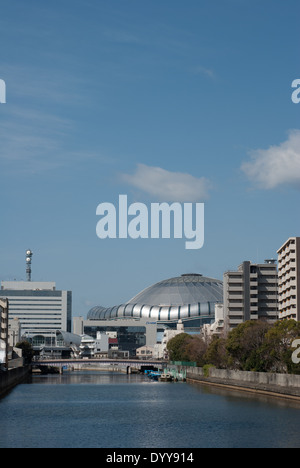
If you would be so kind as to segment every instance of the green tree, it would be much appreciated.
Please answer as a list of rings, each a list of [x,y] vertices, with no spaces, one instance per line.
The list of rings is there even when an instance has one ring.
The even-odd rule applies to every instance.
[[[190,361],[190,356],[189,356],[187,348],[189,344],[192,340],[191,336],[185,333],[182,333],[177,335],[173,338],[167,343],[167,348],[169,355],[170,360],[173,361]]]
[[[211,341],[205,354],[204,359],[206,363],[212,365],[217,368],[224,369],[228,367],[228,354],[226,348],[226,339],[219,337],[213,337],[212,341]]]
[[[22,349],[22,355],[24,359],[26,365],[30,364],[34,355],[34,352],[31,343],[28,343],[30,342],[24,340],[18,343],[17,342],[16,348]]]
[[[261,349],[261,357],[265,364],[265,371],[270,372],[296,374],[300,374],[300,365],[292,363],[292,355],[293,351],[292,344],[294,340],[300,337],[300,322],[296,322],[295,320],[284,320],[280,321],[277,321],[267,333],[265,337],[264,343]]]
[[[229,357],[229,365],[235,369],[247,371],[264,371],[265,367],[265,364],[262,356],[261,349],[264,343],[266,334],[271,327],[271,325],[264,321],[255,320],[251,320],[240,324],[240,325],[230,332],[227,339],[226,347]]]
[[[207,346],[203,339],[199,336],[195,335],[197,336],[193,336],[191,340],[187,343],[185,350],[186,354],[188,358],[188,361],[196,362],[199,367],[201,367],[206,364],[205,358],[205,354],[207,350]]]

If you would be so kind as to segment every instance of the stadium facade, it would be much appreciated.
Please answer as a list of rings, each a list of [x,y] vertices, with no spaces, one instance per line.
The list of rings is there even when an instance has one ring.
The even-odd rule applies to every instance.
[[[162,281],[144,290],[125,304],[109,308],[99,307],[95,307],[90,310],[88,314],[88,320],[108,320],[122,318],[139,318],[152,319],[170,326],[173,324],[176,326],[179,320],[183,320],[188,328],[199,327],[201,323],[213,320],[215,315],[215,304],[223,301],[223,285],[221,281],[210,278],[206,278],[199,274],[186,274],[179,277],[173,278]]]
[[[223,302],[223,285],[222,281],[197,274],[185,274],[181,276],[164,280],[149,287],[124,304],[108,308],[100,306],[93,307],[88,313],[86,321],[81,317],[74,318],[74,333],[80,334],[85,333],[95,337],[98,331],[118,331],[118,335],[131,342],[131,348],[142,346],[154,346],[157,342],[157,333],[163,333],[165,329],[175,329],[180,319],[183,323],[186,331],[193,332],[199,332],[200,327],[208,323],[213,323],[215,318],[215,304]],[[124,347],[130,345],[124,342]]]

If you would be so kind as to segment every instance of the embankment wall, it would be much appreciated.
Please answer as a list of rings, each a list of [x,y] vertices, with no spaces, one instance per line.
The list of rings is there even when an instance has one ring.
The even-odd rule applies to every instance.
[[[300,375],[281,374],[250,372],[227,370],[212,368],[205,372],[203,368],[194,367],[187,368],[187,381],[195,381],[207,384],[227,387],[260,393],[269,393],[274,395],[296,399],[300,399]]]
[[[20,367],[8,370],[7,372],[1,372],[0,375],[0,398],[3,396],[14,387],[20,383],[21,383],[27,379],[30,375],[30,369],[29,365],[24,367]]]

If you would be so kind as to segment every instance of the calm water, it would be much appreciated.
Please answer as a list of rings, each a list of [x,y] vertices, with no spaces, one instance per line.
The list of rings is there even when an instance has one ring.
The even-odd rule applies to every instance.
[[[284,447],[300,448],[300,404],[264,397],[253,397],[243,393],[234,393],[195,384],[150,382],[146,377],[87,372],[89,373],[72,373],[61,376],[35,376],[32,383],[18,386],[6,397],[0,401],[0,448],[26,447],[31,448],[69,448],[73,447],[126,448],[179,448]]]

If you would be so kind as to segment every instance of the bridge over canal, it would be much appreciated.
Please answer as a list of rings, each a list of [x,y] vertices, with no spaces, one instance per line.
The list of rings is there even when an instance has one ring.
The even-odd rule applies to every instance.
[[[49,368],[58,368],[61,372],[64,370],[97,370],[118,371],[130,373],[134,370],[142,371],[144,369],[150,369],[157,368],[162,369],[166,368],[168,362],[159,360],[117,359],[48,359],[44,360],[32,361],[32,368],[35,369],[48,367]]]

